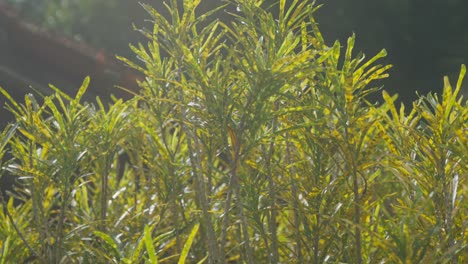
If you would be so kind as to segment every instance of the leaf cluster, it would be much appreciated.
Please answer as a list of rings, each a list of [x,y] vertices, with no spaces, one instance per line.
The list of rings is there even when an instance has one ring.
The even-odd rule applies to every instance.
[[[327,47],[313,16],[318,7],[302,0],[280,1],[272,7],[265,7],[263,0],[241,0],[226,2],[237,7],[231,24],[209,18],[224,7],[199,15],[195,11],[201,0],[172,1],[165,5],[172,16],[164,17],[150,6],[143,4],[153,20],[153,29],[140,29],[149,43],[131,46],[138,60],[120,59],[147,76],[140,84],[141,92],[128,102],[116,101],[107,106],[98,99],[96,105],[80,101],[90,79],[85,80],[74,98],[53,87],[56,92],[39,103],[29,95],[21,104],[10,98],[9,110],[16,115],[16,126],[3,132],[0,151],[9,146],[15,158],[4,171],[15,175],[22,184],[23,205],[15,208],[11,199],[2,203],[4,220],[1,229],[2,262],[23,260],[30,256],[43,263],[235,263],[239,262],[254,263],[352,263],[375,262],[404,263],[466,261],[466,195],[468,111],[459,94],[466,69],[464,65],[455,89],[446,79],[443,95],[421,96],[409,114],[394,105],[396,98],[383,91],[384,104],[372,105],[365,96],[380,90],[371,86],[373,81],[385,78],[389,66],[375,63],[386,54],[385,49],[367,61],[363,54],[353,54],[355,36],[351,36],[343,49],[339,41]],[[269,11],[273,8],[280,10],[276,20]]]

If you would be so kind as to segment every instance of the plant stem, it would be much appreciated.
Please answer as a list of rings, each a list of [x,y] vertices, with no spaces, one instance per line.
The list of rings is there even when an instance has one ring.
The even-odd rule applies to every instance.
[[[295,233],[295,238],[296,242],[295,249],[295,254],[297,257],[298,263],[305,263],[302,254],[302,241],[300,231],[299,233],[300,227],[300,222],[299,205],[297,201],[296,197],[298,197],[297,190],[297,186],[294,180],[296,173],[295,167],[291,167],[290,171],[291,183],[291,194],[293,198],[292,200],[293,206],[293,213],[294,219],[293,221],[296,232]],[[293,160],[291,154],[291,143],[287,141],[286,150],[286,160],[288,160],[288,164],[293,164]],[[318,250],[317,248],[314,248],[314,252]],[[315,263],[319,263],[316,260]],[[289,134],[286,135],[289,137]],[[317,260],[317,258],[314,259]]]
[[[275,146],[274,142],[275,138],[274,136],[271,140],[266,158],[267,175],[268,181],[269,201],[269,205],[270,213],[268,217],[268,222],[269,232],[271,235],[271,246],[269,254],[270,263],[279,263],[278,245],[277,226],[276,220],[277,222],[276,201],[277,200],[276,193],[276,188],[272,172],[271,160],[273,156],[275,150]],[[272,122],[272,131],[276,131],[277,126],[275,117]]]
[[[191,143],[195,143],[195,149],[199,151],[199,145],[196,136],[196,130],[192,133],[185,124],[185,122],[189,122],[186,117],[186,109],[181,105],[180,114],[182,122],[181,125],[186,134],[187,145],[189,154],[189,158],[195,183],[197,187],[195,192],[202,210],[202,228],[206,231],[207,237],[206,241],[208,246],[209,263],[217,264],[220,263],[224,263],[224,261],[219,253],[219,249],[218,247],[214,229],[209,212],[209,205],[206,196],[206,190],[203,178],[198,172],[201,171],[200,153],[196,153]],[[184,97],[182,87],[179,85],[178,98],[180,102],[184,102]],[[180,68],[178,76],[182,73]]]
[[[354,234],[355,238],[356,264],[361,264],[362,262],[362,254],[361,243],[360,216],[361,216],[359,187],[358,184],[357,176],[354,170],[353,175],[353,182],[354,204],[354,220],[355,230]]]
[[[108,182],[108,176],[110,165],[109,158],[105,157],[104,165],[102,170],[101,171],[101,203],[100,218],[100,222],[99,226],[101,231],[105,231],[106,227],[105,223],[107,212],[107,202]]]
[[[243,207],[243,200],[240,191],[240,185],[238,173],[238,164],[240,161],[240,153],[242,142],[243,133],[244,129],[244,122],[241,122],[238,129],[237,138],[237,143],[234,147],[234,158],[231,163],[231,181],[235,196],[236,196],[236,206],[238,210],[238,214],[242,231],[244,250],[245,248],[246,262],[249,264],[254,262],[253,256],[252,249],[250,245],[250,238],[248,232],[248,226],[247,221],[244,214]]]

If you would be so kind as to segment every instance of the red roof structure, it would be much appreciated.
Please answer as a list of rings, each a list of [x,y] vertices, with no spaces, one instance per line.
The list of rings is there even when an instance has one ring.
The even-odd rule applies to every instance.
[[[43,94],[48,94],[51,90],[47,87],[50,82],[68,94],[74,95],[86,76],[91,76],[91,82],[86,99],[92,101],[97,95],[107,99],[112,94],[121,98],[130,98],[131,94],[115,87],[119,85],[136,93],[137,89],[136,79],[143,79],[133,70],[125,66],[103,50],[97,50],[85,44],[25,21],[16,10],[5,4],[0,4],[0,85],[16,99],[21,100],[23,96],[36,90]],[[0,104],[4,105],[5,99],[0,97]],[[6,110],[0,109],[0,114],[2,117]]]

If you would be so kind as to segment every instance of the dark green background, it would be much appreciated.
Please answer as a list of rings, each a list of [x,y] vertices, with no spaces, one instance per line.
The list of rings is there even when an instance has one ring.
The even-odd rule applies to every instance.
[[[393,64],[394,68],[390,71],[391,77],[382,82],[386,90],[399,93],[401,98],[407,103],[416,99],[416,91],[425,95],[428,91],[441,92],[443,75],[449,75],[455,83],[461,63],[466,63],[468,56],[468,1],[460,0],[323,0],[316,2],[323,5],[316,15],[322,32],[330,45],[337,39],[346,44],[346,38],[354,32],[357,36],[356,50],[364,52],[369,58],[383,48],[388,50],[388,57],[384,62]],[[96,47],[106,49],[110,52],[129,57],[133,56],[127,47],[129,42],[145,41],[132,28],[132,22],[139,27],[146,26],[144,20],[148,17],[136,1],[86,0],[7,0],[20,8],[23,14],[37,23],[86,41]],[[216,6],[223,2],[220,0],[202,0],[202,9]],[[162,0],[144,1],[151,4],[163,12]],[[267,0],[273,4],[275,0]]]
[[[357,47],[362,49],[366,54],[372,55],[382,48],[386,48],[388,52],[387,62],[393,64],[394,68],[390,71],[391,77],[384,82],[386,89],[397,92],[407,101],[411,101],[416,98],[415,94],[416,90],[423,94],[431,91],[440,92],[443,82],[443,75],[449,75],[455,84],[462,63],[466,64],[468,60],[468,1],[458,0],[358,0],[328,0],[317,15],[317,19],[320,23],[322,32],[328,40],[336,39],[345,40],[345,36],[354,31],[357,35]],[[464,90],[465,94],[467,88],[465,84]]]

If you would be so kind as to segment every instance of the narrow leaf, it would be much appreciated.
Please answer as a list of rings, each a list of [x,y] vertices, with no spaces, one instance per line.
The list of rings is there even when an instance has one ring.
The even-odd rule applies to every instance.
[[[88,76],[87,75],[83,82],[76,95],[74,101],[78,105],[82,97],[86,91],[89,86],[90,81],[90,77]]]
[[[178,264],[185,264],[186,260],[187,257],[192,244],[196,234],[197,234],[199,228],[199,224],[197,223],[193,228],[185,244],[178,262]]]
[[[149,227],[147,226],[145,226],[144,231],[144,239],[147,252],[150,259],[150,263],[155,264],[159,263],[158,262],[157,256],[153,245],[153,241],[151,235],[151,231]]]

